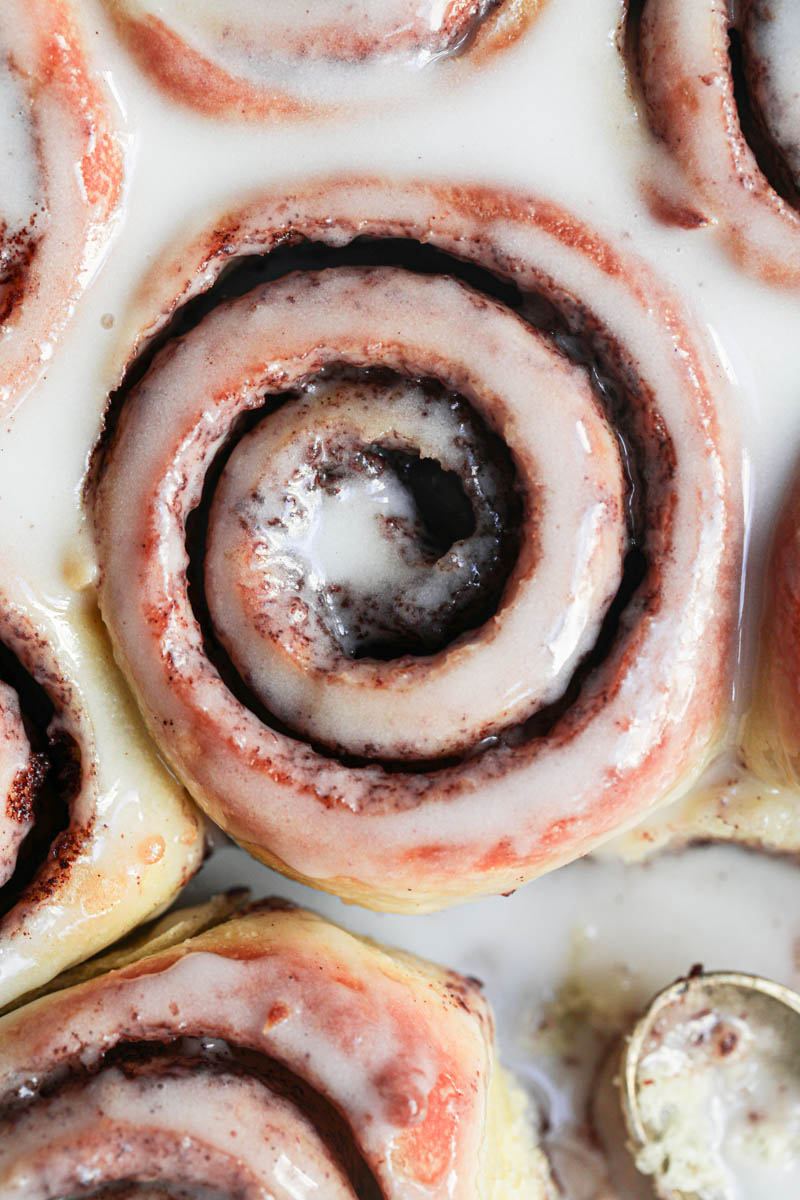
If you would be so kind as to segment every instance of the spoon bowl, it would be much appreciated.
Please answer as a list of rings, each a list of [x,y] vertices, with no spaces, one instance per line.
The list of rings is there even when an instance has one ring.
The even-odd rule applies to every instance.
[[[634,1028],[623,1051],[619,1081],[622,1112],[638,1170],[653,1177],[656,1194],[664,1200],[757,1200],[768,1195],[774,1200],[797,1195],[800,1190],[800,996],[790,988],[758,976],[730,971],[682,978],[657,995]]]

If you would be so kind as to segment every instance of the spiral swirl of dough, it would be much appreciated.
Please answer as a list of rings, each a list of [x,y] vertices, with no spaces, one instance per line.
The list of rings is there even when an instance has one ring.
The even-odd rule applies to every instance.
[[[537,1200],[554,1195],[545,1163],[528,1128],[520,1094],[494,1063],[492,1016],[475,982],[406,955],[394,955],[285,902],[265,903],[172,947],[162,932],[157,951],[145,946],[126,965],[35,1001],[0,1020],[0,1189],[7,1200],[46,1200],[63,1195],[103,1195],[120,1183],[171,1195],[175,1186],[203,1195],[290,1199],[316,1193],[337,1200],[473,1200],[492,1195],[518,1195]]]
[[[777,285],[796,286],[800,281],[800,158],[800,101],[796,81],[796,49],[800,26],[794,0],[747,0],[734,6],[723,0],[645,0],[639,35],[639,63],[650,125],[679,167],[684,181],[676,189],[684,198],[673,207],[693,212],[692,223],[716,225],[732,255],[747,270]]]
[[[735,623],[741,528],[736,458],[719,421],[724,378],[678,306],[647,273],[555,206],[512,195],[333,181],[296,195],[265,201],[216,224],[212,252],[205,237],[161,273],[145,302],[168,309],[181,289],[201,289],[229,256],[302,239],[341,248],[359,234],[434,245],[443,257],[436,272],[343,264],[285,275],[215,307],[182,337],[168,342],[125,400],[102,455],[92,501],[101,568],[101,606],[121,663],[162,750],[195,797],[224,828],[265,861],[321,887],[379,906],[429,906],[474,893],[505,890],[578,854],[691,780],[707,761],[724,720],[729,639]],[[464,405],[506,449],[520,512],[517,544],[493,608],[472,627],[457,626],[437,649],[374,655],[368,650],[381,621],[410,618],[424,631],[461,600],[486,527],[507,521],[484,502],[500,485],[464,471],[477,434],[457,427]],[[432,557],[390,457],[401,450],[464,475],[475,530]],[[517,287],[508,303],[452,277],[465,258]],[[186,533],[207,502],[207,536],[199,548]]]

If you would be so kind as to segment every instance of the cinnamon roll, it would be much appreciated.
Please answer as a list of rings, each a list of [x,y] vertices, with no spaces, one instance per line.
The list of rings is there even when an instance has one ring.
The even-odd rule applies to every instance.
[[[486,190],[330,181],[235,212],[157,271],[131,320],[149,346],[116,397],[95,461],[90,497],[99,554],[101,608],[119,659],[161,751],[212,818],[263,861],[311,884],[376,907],[431,907],[473,894],[504,891],[587,850],[693,780],[712,752],[725,719],[729,640],[735,622],[741,529],[737,460],[719,420],[724,378],[677,304],[646,271],[553,204]],[[242,260],[207,296],[197,296],[237,256]]]
[[[345,4],[332,0],[300,8],[291,0],[274,0],[268,5],[238,0],[213,5],[175,0],[155,4],[148,0],[106,0],[121,34],[139,63],[171,99],[210,115],[246,120],[323,116],[355,104],[373,103],[398,95],[427,88],[431,74],[449,79],[519,38],[544,0],[421,0],[411,6],[403,0],[359,0]]]
[[[554,1196],[545,1161],[536,1147],[521,1094],[494,1062],[492,1017],[476,983],[406,954],[391,953],[278,900],[261,904],[207,932],[25,1006],[0,1021],[0,1192],[10,1200],[117,1194],[117,1185],[135,1195],[183,1194],[292,1197],[314,1193],[345,1199],[357,1197],[534,1200]]]
[[[796,788],[800,780],[800,707],[798,703],[798,682],[800,678],[800,612],[798,608],[798,579],[800,575],[800,538],[798,528],[798,513],[800,509],[800,480],[796,480],[786,500],[777,523],[767,575],[766,602],[759,640],[760,659],[756,675],[753,703],[745,727],[744,747],[748,765],[764,780],[777,785],[789,785],[793,791],[792,799],[796,810]]]
[[[688,225],[713,224],[719,228],[731,253],[746,269],[773,283],[795,286],[800,282],[800,101],[797,86],[797,51],[800,21],[794,0],[649,0],[631,7],[636,14],[642,8],[638,39],[638,62],[650,126],[679,166],[684,181],[677,186],[662,180],[653,189],[654,208],[662,215]]]
[[[159,765],[136,754],[137,717],[109,681],[107,650],[93,614],[46,617],[42,607],[3,597],[0,606],[0,774],[3,790],[0,806],[0,1009],[114,940],[170,901],[199,865],[204,850],[199,816]],[[89,706],[91,696],[102,694],[105,710]]]
[[[0,123],[2,127],[3,185],[0,201],[0,405],[16,403],[53,353],[54,342],[102,258],[116,217],[121,194],[123,170],[122,144],[106,85],[88,66],[75,12],[69,0],[8,0],[0,17]]]

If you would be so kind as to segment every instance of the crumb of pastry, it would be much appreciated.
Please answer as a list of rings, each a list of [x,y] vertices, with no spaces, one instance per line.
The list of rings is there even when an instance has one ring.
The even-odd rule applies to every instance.
[[[554,1200],[557,1194],[546,1157],[536,1142],[534,1115],[526,1095],[510,1073],[498,1067],[493,1071],[488,1100],[487,1129],[485,1160],[486,1200]]]

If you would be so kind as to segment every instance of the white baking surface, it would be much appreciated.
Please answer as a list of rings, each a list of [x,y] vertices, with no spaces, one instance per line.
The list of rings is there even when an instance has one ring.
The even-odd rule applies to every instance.
[[[103,409],[118,328],[139,279],[204,218],[258,186],[290,186],[318,173],[363,173],[510,184],[556,199],[603,231],[612,241],[639,252],[678,288],[716,343],[734,382],[754,513],[744,605],[745,636],[737,699],[742,704],[751,674],[765,553],[774,514],[800,453],[800,301],[747,278],[730,264],[710,229],[690,232],[659,227],[645,211],[635,182],[646,138],[625,85],[615,38],[620,0],[552,0],[517,47],[446,93],[415,107],[413,74],[408,81],[408,105],[394,104],[357,119],[272,127],[218,124],[163,102],[114,40],[96,0],[82,0],[91,51],[107,71],[132,139],[126,216],[99,277],[85,297],[41,381],[0,440],[0,543],[4,548],[4,578],[20,593],[35,580],[32,602],[68,615],[72,599],[65,566],[81,543],[80,484]],[[575,1055],[590,1068],[618,1013],[638,1005],[693,964],[763,973],[789,984],[800,986],[800,875],[794,862],[731,847],[696,848],[627,868],[612,857],[578,863],[524,887],[512,897],[480,901],[439,914],[413,917],[371,914],[283,880],[231,846],[223,848],[208,862],[185,896],[192,901],[238,883],[295,899],[350,927],[482,977],[497,1013],[502,1057],[517,1069],[554,1124],[553,1139],[586,1162],[570,1186],[571,1200],[609,1197],[585,1143],[571,1141],[570,1128],[580,1121],[586,1071],[564,1063],[562,1048],[535,1034],[543,1012],[567,982],[575,995],[584,983],[597,1000],[587,1032],[575,1036]]]

